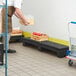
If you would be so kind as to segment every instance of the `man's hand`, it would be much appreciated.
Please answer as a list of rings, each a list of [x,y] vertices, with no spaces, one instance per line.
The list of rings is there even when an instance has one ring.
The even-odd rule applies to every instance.
[[[29,25],[30,23],[31,22],[24,20],[26,21],[24,21],[20,19],[20,21],[19,22],[23,25]]]
[[[29,25],[30,23],[25,17],[22,12],[21,9],[17,8],[15,8],[15,13],[14,13],[16,17],[18,17],[20,19],[20,23],[23,25]]]

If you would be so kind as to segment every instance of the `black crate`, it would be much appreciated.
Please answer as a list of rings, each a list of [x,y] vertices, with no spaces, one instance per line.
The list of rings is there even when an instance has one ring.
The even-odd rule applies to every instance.
[[[41,42],[34,40],[33,40],[29,38],[22,38],[23,46],[31,46],[29,45],[37,47],[38,47],[38,49],[41,44]]]
[[[49,50],[52,51],[56,52],[58,57],[61,58],[65,57],[66,55],[66,51],[70,48],[68,46],[57,43],[50,41],[42,41],[41,44],[42,42],[41,48],[44,48]]]
[[[4,55],[3,48],[3,44],[1,42],[0,44],[0,65],[3,65],[3,63],[4,57],[3,59]]]
[[[66,56],[66,51],[70,48],[68,46],[56,43],[57,42],[47,41],[39,41],[41,42],[33,40],[29,38],[24,38],[22,39],[23,45],[23,46],[27,46],[31,45],[35,46],[41,51],[43,51],[45,49],[48,51],[56,52],[57,56],[60,58],[62,58]]]
[[[10,41],[10,43],[17,42],[21,42],[22,40],[22,35],[17,35],[19,36],[11,36]]]

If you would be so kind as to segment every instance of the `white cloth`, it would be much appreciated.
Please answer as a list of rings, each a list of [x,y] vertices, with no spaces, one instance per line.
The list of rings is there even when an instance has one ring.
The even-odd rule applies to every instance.
[[[13,7],[21,9],[22,1],[24,0],[8,0],[8,6],[15,6]],[[5,0],[3,0],[3,2],[1,3],[5,4]]]

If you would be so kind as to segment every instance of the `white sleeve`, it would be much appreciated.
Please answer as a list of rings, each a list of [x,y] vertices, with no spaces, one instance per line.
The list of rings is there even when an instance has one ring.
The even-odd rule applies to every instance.
[[[14,7],[21,9],[22,0],[14,0]]]
[[[0,3],[0,5],[3,5],[5,2],[5,0],[1,0]]]

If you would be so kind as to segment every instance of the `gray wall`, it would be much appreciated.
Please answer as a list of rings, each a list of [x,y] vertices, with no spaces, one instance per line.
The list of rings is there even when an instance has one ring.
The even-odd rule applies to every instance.
[[[22,9],[25,15],[30,14],[34,16],[35,18],[35,25],[31,26],[23,26],[21,25],[16,21],[14,21],[15,25],[18,25],[16,26],[20,25],[21,27],[22,30],[30,32],[37,31],[35,32],[40,32],[48,34],[50,37],[58,38],[59,39],[68,40],[68,30],[67,25],[69,21],[76,21],[76,0],[24,0],[24,5],[23,3]]]

